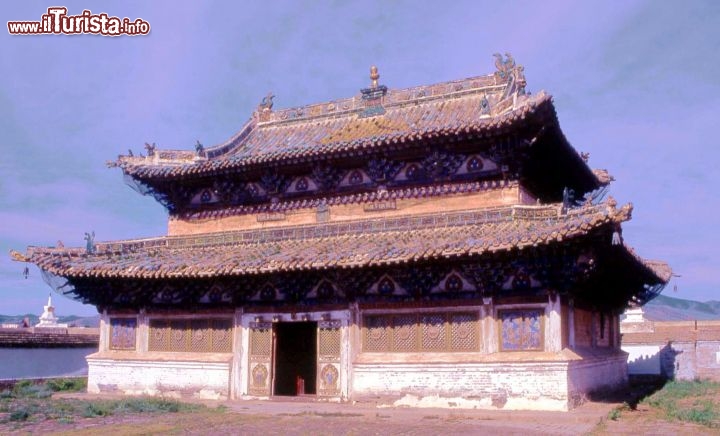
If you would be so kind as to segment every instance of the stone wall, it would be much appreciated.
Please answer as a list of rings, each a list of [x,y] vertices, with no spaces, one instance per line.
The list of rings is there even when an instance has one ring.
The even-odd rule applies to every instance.
[[[80,329],[76,328],[56,328],[52,329],[46,328],[32,328],[16,328],[0,329],[0,347],[11,348],[61,348],[90,347],[98,345],[99,337],[99,331],[95,328]]]
[[[152,356],[142,360],[124,360],[106,357],[100,353],[88,356],[88,393],[120,393],[128,395],[161,395],[167,397],[189,397],[205,399],[228,399],[230,395],[230,358],[223,362],[167,360],[167,355],[164,359],[150,360]]]
[[[598,391],[614,389],[625,385],[628,381],[627,356],[625,353],[614,353],[596,359],[588,358],[578,361],[571,362],[568,369],[568,391],[569,407],[571,408],[584,402],[589,394]]]
[[[631,354],[628,363],[629,373],[634,374],[659,374],[667,378],[690,380],[697,378],[706,378],[720,380],[720,321],[701,321],[655,322],[644,319],[640,322],[625,322],[621,323],[622,339],[622,348]]]
[[[379,364],[373,365],[361,364],[353,366],[353,399],[361,401],[375,401],[379,403],[397,406],[481,408],[486,409],[507,409],[568,410],[567,383],[567,363],[562,362],[524,363],[503,362],[499,363],[435,364]]]
[[[627,368],[624,353],[594,359],[539,362],[510,362],[411,364],[356,364],[353,368],[354,379],[352,388],[354,400],[369,401],[396,406],[464,408],[520,410],[568,410],[583,402],[590,392],[620,386],[627,382]]]

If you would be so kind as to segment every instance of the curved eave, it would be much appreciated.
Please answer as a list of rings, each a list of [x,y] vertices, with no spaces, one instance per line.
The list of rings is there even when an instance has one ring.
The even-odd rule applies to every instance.
[[[579,199],[587,193],[598,189],[609,184],[612,179],[606,171],[590,169],[587,163],[570,143],[562,131],[554,107],[552,107],[543,131],[536,137],[528,152],[528,160],[521,175],[521,182],[537,196],[546,202],[555,202],[562,201],[564,188],[568,188],[573,190]]]

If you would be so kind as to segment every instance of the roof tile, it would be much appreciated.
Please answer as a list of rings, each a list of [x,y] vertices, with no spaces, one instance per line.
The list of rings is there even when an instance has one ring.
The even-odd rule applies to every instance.
[[[318,224],[266,230],[258,230],[102,243],[98,243],[94,254],[89,254],[78,248],[29,248],[25,259],[54,274],[68,277],[73,276],[135,278],[206,277],[222,275],[241,275],[280,271],[383,265],[463,255],[474,255],[552,243],[557,240],[579,237],[587,233],[587,220],[592,216],[593,228],[627,218],[605,204],[587,206],[562,213],[559,205],[539,206],[521,206],[376,219],[351,222]],[[668,266],[659,262],[637,260],[654,272]],[[665,275],[656,274],[664,281]],[[513,214],[519,208],[523,213]]]

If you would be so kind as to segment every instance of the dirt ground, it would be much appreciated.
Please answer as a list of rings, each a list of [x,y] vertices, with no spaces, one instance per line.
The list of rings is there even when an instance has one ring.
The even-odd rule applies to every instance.
[[[372,404],[341,404],[299,400],[289,401],[242,401],[204,402],[209,408],[194,412],[177,413],[116,415],[98,418],[79,418],[72,422],[50,421],[26,423],[20,427],[11,423],[0,425],[0,434],[140,435],[151,434],[201,435],[208,434],[249,435],[461,435],[482,434],[521,435],[577,435],[581,434],[604,435],[630,434],[679,435],[719,434],[701,426],[687,423],[665,421],[641,404],[637,411],[625,410],[616,421],[608,418],[611,411],[621,404],[610,402],[589,402],[569,412],[497,411],[403,408],[379,408]],[[57,395],[83,399],[98,398],[87,394]]]

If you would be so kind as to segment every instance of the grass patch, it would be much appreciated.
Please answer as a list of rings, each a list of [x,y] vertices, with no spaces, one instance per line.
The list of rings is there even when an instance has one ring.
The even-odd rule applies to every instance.
[[[82,416],[87,418],[107,416],[113,414],[112,408],[109,407],[101,402],[96,401],[85,403],[83,407]]]
[[[607,418],[613,421],[616,421],[620,419],[622,415],[622,413],[631,409],[630,405],[626,402],[623,403],[623,404],[613,409],[608,413],[608,417]]]
[[[70,378],[68,379],[54,379],[39,383],[27,380],[18,381],[11,389],[7,389],[0,392],[0,412],[6,413],[0,424],[11,424],[15,429],[32,423],[49,420],[53,420],[63,423],[71,423],[80,418],[94,418],[114,415],[191,412],[207,409],[205,405],[190,404],[171,399],[151,397],[131,397],[114,400],[84,400],[68,398],[52,399],[53,392],[69,392],[84,391],[86,387],[86,379]],[[225,408],[218,408],[216,412],[224,412]]]
[[[104,416],[119,414],[148,413],[167,413],[190,412],[197,411],[207,407],[201,405],[184,403],[174,400],[150,397],[150,398],[140,397],[142,398],[131,398],[116,400],[105,400],[83,401],[83,416],[87,417]]]
[[[36,384],[29,380],[23,380],[16,383],[13,388],[11,393],[11,397],[18,398],[49,398],[52,394],[52,390],[45,384]]]
[[[31,414],[26,410],[16,410],[10,414],[9,419],[11,421],[25,421],[29,418]]]
[[[709,381],[694,380],[696,381],[672,381],[668,383],[660,390],[644,399],[643,403],[660,410],[665,418],[669,420],[677,420],[697,423],[712,428],[720,427],[720,402],[716,402],[720,395],[720,383]]]
[[[87,388],[87,378],[61,378],[59,379],[55,379],[47,380],[45,384],[48,388],[54,392],[76,392],[85,391]]]

